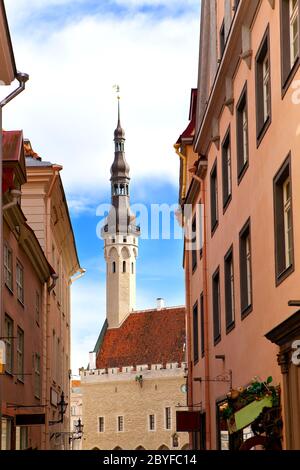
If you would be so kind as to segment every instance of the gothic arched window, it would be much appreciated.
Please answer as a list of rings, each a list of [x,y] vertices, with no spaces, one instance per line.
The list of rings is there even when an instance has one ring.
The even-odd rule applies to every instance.
[[[123,273],[126,273],[126,263],[127,262],[123,261]]]

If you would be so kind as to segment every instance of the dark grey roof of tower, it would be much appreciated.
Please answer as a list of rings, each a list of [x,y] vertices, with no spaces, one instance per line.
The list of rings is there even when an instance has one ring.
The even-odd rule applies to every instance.
[[[125,137],[125,132],[121,125],[120,116],[120,101],[118,101],[118,122],[117,127],[114,132],[115,152],[115,156],[114,161],[111,167],[111,179],[113,180],[130,179],[129,175],[130,169],[125,157],[124,147]],[[118,144],[122,144],[121,148],[118,147]]]

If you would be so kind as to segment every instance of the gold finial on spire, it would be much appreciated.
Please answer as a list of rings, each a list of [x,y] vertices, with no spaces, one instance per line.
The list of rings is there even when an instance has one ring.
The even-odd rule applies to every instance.
[[[116,84],[114,86],[113,84],[113,89],[114,89],[117,95],[117,99],[120,100],[120,86]]]

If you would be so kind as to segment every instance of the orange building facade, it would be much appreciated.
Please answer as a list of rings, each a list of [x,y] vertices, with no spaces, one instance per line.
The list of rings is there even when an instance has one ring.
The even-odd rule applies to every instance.
[[[283,448],[300,449],[299,420],[291,419],[297,407],[295,396],[299,396],[299,367],[292,363],[292,341],[297,340],[300,319],[291,301],[299,298],[300,220],[297,212],[300,202],[299,178],[300,174],[299,82],[300,72],[299,2],[283,0],[223,1],[213,2],[202,0],[198,90],[193,90],[189,126],[175,145],[181,161],[180,182],[180,201],[182,208],[192,207],[192,217],[185,217],[185,226],[192,231],[191,239],[197,241],[195,246],[185,240],[185,256],[188,350],[188,396],[190,409],[201,413],[201,428],[190,435],[192,448],[213,449],[237,449],[253,432],[248,427],[237,435],[230,435],[221,417],[222,406],[231,390],[248,387],[256,376],[261,382],[272,376],[273,384],[281,386],[283,426]],[[277,364],[277,355],[282,367]]]

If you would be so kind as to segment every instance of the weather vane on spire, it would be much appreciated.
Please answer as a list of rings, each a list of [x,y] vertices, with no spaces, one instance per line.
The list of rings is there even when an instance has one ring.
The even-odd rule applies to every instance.
[[[120,86],[116,84],[116,85],[113,86],[113,88],[115,91],[117,95],[117,99],[120,100]]]

